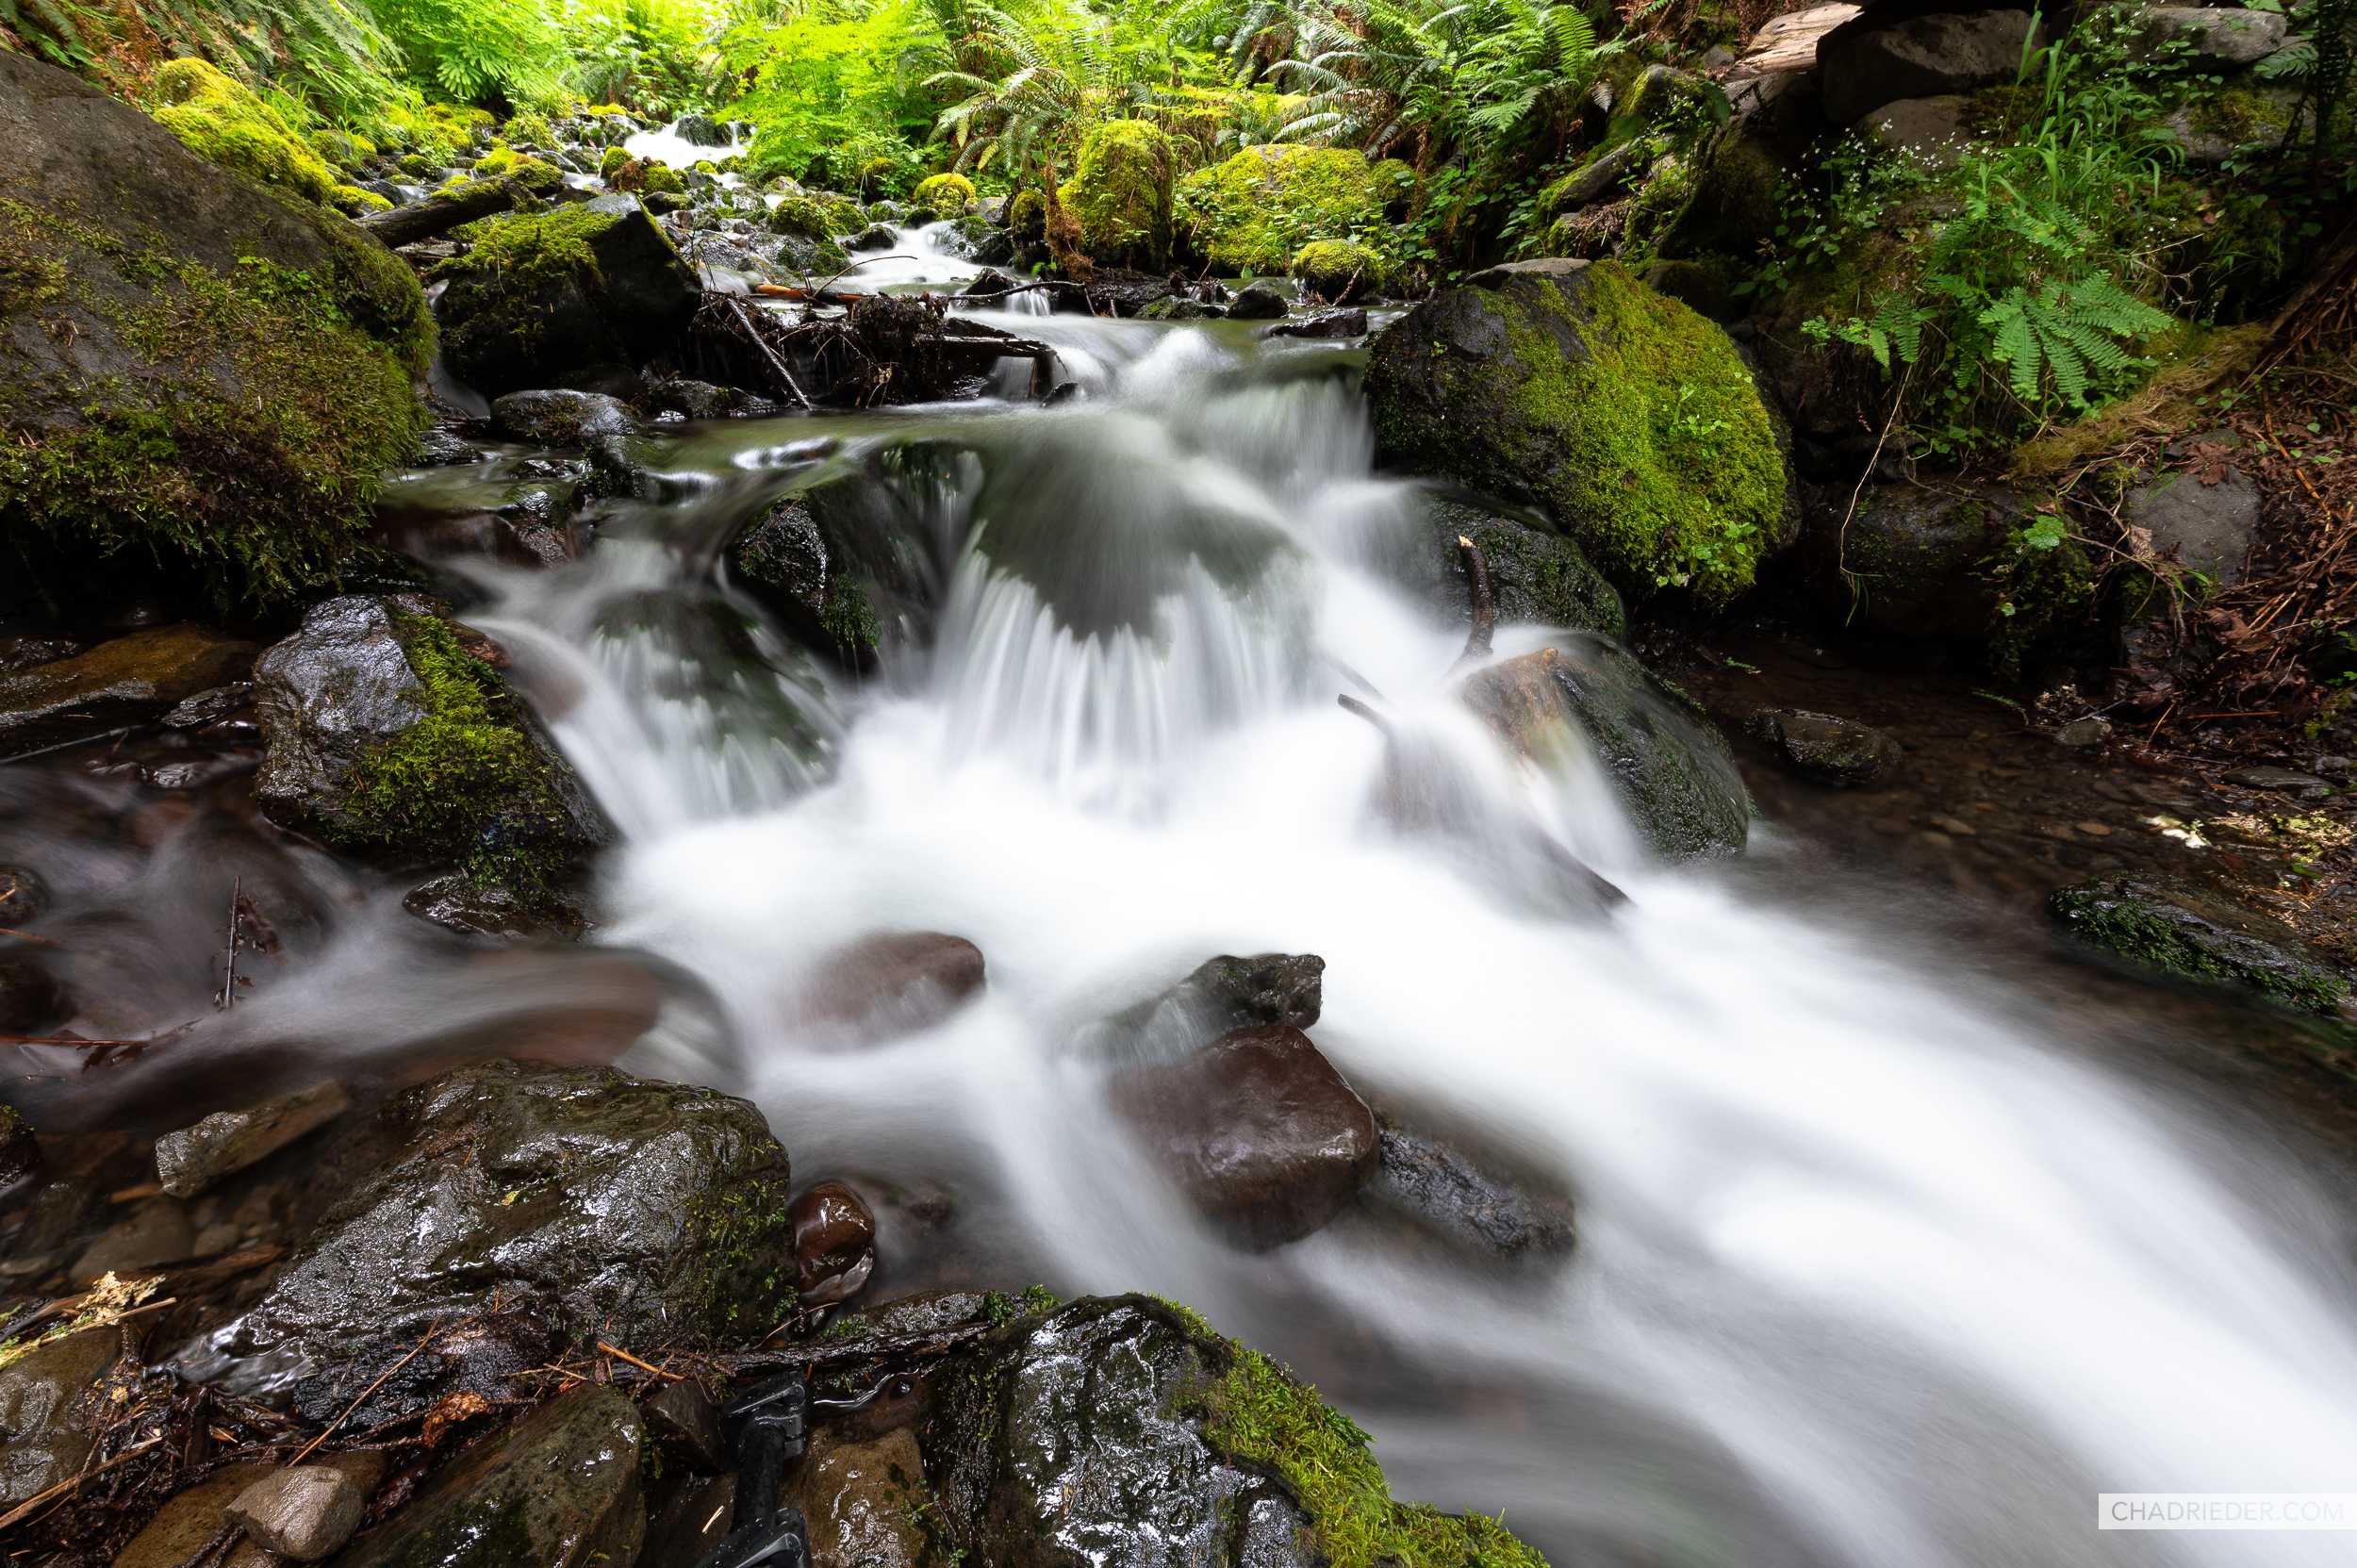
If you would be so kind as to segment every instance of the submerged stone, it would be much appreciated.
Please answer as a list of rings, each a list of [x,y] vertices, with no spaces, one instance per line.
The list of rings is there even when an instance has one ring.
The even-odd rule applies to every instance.
[[[166,1195],[183,1198],[193,1197],[223,1179],[254,1164],[340,1116],[351,1103],[341,1084],[332,1081],[239,1111],[218,1113],[156,1140],[156,1162],[159,1182]]]
[[[255,646],[190,622],[131,633],[64,659],[0,677],[0,760],[158,718],[182,701],[243,676],[254,663]]]
[[[0,1510],[15,1508],[82,1471],[95,1444],[99,1411],[93,1387],[118,1356],[120,1334],[112,1329],[92,1329],[40,1345],[0,1367]]]
[[[1751,800],[1724,739],[1702,710],[1617,646],[1589,637],[1487,667],[1465,680],[1462,700],[1511,748],[1543,766],[1563,766],[1585,745],[1602,767],[1628,815],[1657,854],[1674,860],[1738,854],[1747,840]]]
[[[1402,534],[1393,574],[1418,600],[1429,604],[1457,625],[1470,625],[1473,617],[1471,595],[1460,541],[1469,539],[1480,550],[1490,576],[1494,609],[1500,624],[1530,623],[1617,638],[1626,629],[1622,597],[1572,541],[1495,508],[1448,495],[1425,498],[1411,524]]]
[[[1569,1253],[1576,1235],[1573,1206],[1567,1198],[1546,1192],[1445,1140],[1385,1118],[1381,1129],[1378,1170],[1362,1192],[1362,1201],[1376,1213],[1393,1214],[1458,1249],[1478,1256],[1512,1259]]]
[[[1901,758],[1900,745],[1887,733],[1854,720],[1795,709],[1774,709],[1761,712],[1753,720],[1753,731],[1789,770],[1824,784],[1839,786],[1869,784],[1887,775]]]

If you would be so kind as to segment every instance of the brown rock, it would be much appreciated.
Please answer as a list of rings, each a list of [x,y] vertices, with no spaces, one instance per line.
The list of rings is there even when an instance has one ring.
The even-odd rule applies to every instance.
[[[879,933],[841,948],[825,959],[788,1005],[788,1012],[802,1028],[847,1035],[865,1043],[929,1026],[944,1017],[982,988],[986,978],[983,955],[970,940],[939,933]]]
[[[230,1505],[227,1516],[268,1550],[301,1562],[320,1561],[342,1546],[359,1529],[369,1492],[356,1469],[321,1464],[307,1464],[276,1471],[240,1493]]]
[[[94,1241],[75,1261],[69,1272],[70,1280],[79,1285],[110,1272],[125,1276],[152,1269],[157,1265],[194,1255],[194,1230],[183,1205],[171,1198],[155,1198],[140,1204]]]
[[[1114,1080],[1113,1103],[1175,1180],[1214,1224],[1246,1246],[1269,1247],[1314,1232],[1348,1201],[1375,1168],[1378,1153],[1377,1129],[1371,1111],[1300,1030],[1277,1025],[1233,1031],[1180,1063],[1132,1068]]]
[[[876,1224],[869,1207],[852,1188],[841,1181],[827,1180],[816,1184],[796,1197],[789,1209],[801,1301],[809,1306],[845,1300],[864,1285],[874,1268]]]
[[[791,1486],[789,1500],[801,1510],[808,1525],[812,1568],[914,1568],[925,1560],[927,1542],[920,1522],[931,1496],[925,1488],[922,1460],[913,1432],[904,1427],[868,1443],[846,1443],[821,1434],[814,1442]]]
[[[184,1198],[195,1197],[226,1176],[248,1167],[341,1114],[351,1101],[340,1084],[332,1081],[240,1111],[219,1113],[157,1140],[156,1158],[158,1178],[166,1194]]]
[[[172,1497],[114,1560],[113,1568],[186,1568],[228,1525],[228,1508],[245,1490],[275,1473],[275,1465],[251,1462],[230,1465]]]
[[[118,637],[78,655],[0,677],[0,758],[20,755],[156,718],[183,700],[245,676],[257,652],[253,644],[225,637],[195,623],[181,623]]]
[[[80,1471],[95,1441],[85,1417],[89,1392],[118,1356],[119,1338],[113,1329],[92,1329],[40,1345],[0,1370],[0,1510],[14,1508]]]

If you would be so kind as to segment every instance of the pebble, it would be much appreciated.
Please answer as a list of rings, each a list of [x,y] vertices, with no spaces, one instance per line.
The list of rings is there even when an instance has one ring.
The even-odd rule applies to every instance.
[[[340,1548],[359,1528],[372,1478],[366,1482],[356,1468],[321,1463],[279,1470],[240,1493],[230,1505],[227,1515],[266,1549],[299,1562],[320,1561]]]

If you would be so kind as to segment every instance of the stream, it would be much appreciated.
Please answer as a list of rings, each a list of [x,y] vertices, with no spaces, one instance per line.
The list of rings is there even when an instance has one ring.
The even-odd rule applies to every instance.
[[[756,1100],[803,1174],[845,1176],[877,1198],[882,1264],[868,1296],[964,1282],[1168,1295],[1293,1365],[1371,1431],[1397,1494],[1498,1514],[1562,1568],[2055,1568],[2130,1563],[2254,1568],[2348,1561],[2332,1535],[2097,1533],[2097,1492],[2345,1492],[2357,1461],[2357,1287],[2340,1171],[2117,1048],[2137,1023],[2095,989],[2061,996],[1881,889],[1838,899],[1807,838],[1761,820],[1740,863],[1665,867],[1649,856],[1591,759],[1549,773],[1511,763],[1452,694],[1464,631],[1393,586],[1415,492],[1376,473],[1348,346],[1260,341],[1244,323],[1144,324],[1044,311],[977,314],[1053,346],[1079,397],[1050,409],[1005,395],[948,405],[674,426],[646,444],[659,499],[608,503],[583,559],[539,570],[453,559],[484,598],[466,619],[490,635],[623,838],[604,866],[593,950],[486,952],[402,916],[398,892],[239,827],[173,821],[83,852],[118,962],[163,977],[194,969],[196,901],[167,896],[176,867],[231,866],[279,887],[301,960],[271,970],[243,1007],[203,1027],[236,1082],[150,1081],[156,1098],[250,1099],[291,1050],[363,1065],[420,1048],[611,1035],[623,1068],[715,1084]],[[1370,1099],[1467,1132],[1577,1195],[1578,1250],[1559,1266],[1480,1269],[1359,1219],[1266,1254],[1219,1241],[1144,1161],[1104,1109],[1106,1078],[1149,1047],[1095,1027],[1219,952],[1323,955],[1321,1049]],[[782,493],[897,452],[901,499],[928,531],[932,601],[856,680],[805,661],[717,569],[727,537]],[[798,980],[827,953],[882,930],[954,933],[986,955],[987,992],[949,1015],[856,1045],[802,1020]],[[1408,834],[1380,813],[1387,737],[1334,698],[1372,686],[1398,743],[1442,760],[1447,834]],[[0,845],[131,787],[45,762],[11,770]],[[1540,832],[1628,894],[1601,917],[1553,896],[1517,850]],[[468,482],[450,469],[412,476],[409,503]],[[1500,657],[1545,646],[1541,629],[1501,627]]]

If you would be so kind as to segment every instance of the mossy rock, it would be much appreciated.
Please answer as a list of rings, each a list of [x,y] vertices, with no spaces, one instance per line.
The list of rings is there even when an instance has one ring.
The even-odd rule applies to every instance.
[[[1170,258],[1178,157],[1170,140],[1160,128],[1146,121],[1121,120],[1099,124],[1083,140],[1070,181],[1060,191],[1061,200],[1080,226],[1080,247],[1093,260],[1104,265],[1161,270]]]
[[[503,677],[427,604],[350,594],[314,606],[297,632],[264,653],[254,669],[267,748],[255,790],[266,816],[337,850],[396,869],[455,868],[477,885],[503,887],[528,907],[561,910],[567,885],[592,852],[611,837],[611,828]]]
[[[157,71],[152,82],[158,100],[154,118],[190,149],[219,164],[266,184],[286,189],[315,202],[331,202],[338,182],[331,166],[244,86],[205,60],[185,57],[168,62]]]
[[[1178,187],[1176,207],[1178,223],[1202,258],[1222,272],[1280,276],[1302,247],[1311,241],[1371,238],[1384,232],[1386,206],[1397,190],[1395,174],[1378,179],[1364,157],[1352,150],[1286,144],[1255,146],[1187,176]]]
[[[782,198],[766,218],[767,225],[774,233],[822,241],[832,239],[837,231],[834,215],[824,202],[807,195],[790,194]]]
[[[615,195],[538,214],[503,214],[471,223],[457,231],[470,249],[438,266],[435,275],[448,283],[437,304],[445,361],[453,372],[487,395],[548,387],[585,387],[631,376],[639,363],[675,346],[702,298],[693,272],[635,197]]]
[[[2049,902],[2053,916],[2078,939],[2143,968],[2199,983],[2228,985],[2252,991],[2291,1008],[2333,1016],[2350,989],[2348,978],[2309,951],[2294,933],[2275,921],[2237,904],[2216,890],[2184,879],[2124,875],[2101,878],[2056,891]]]
[[[1453,1515],[1392,1497],[1368,1434],[1270,1358],[1219,1335],[1195,1312],[1146,1296],[1117,1296],[1025,1312],[952,1355],[937,1374],[918,1439],[948,1553],[1001,1568],[1063,1568],[1076,1561],[1249,1563],[1256,1568],[1544,1568],[1544,1560],[1492,1518]]]
[[[618,145],[607,147],[601,156],[598,171],[601,177],[610,180],[623,169],[634,161],[626,150]]]
[[[1381,292],[1387,273],[1382,256],[1372,248],[1346,240],[1315,240],[1302,247],[1291,259],[1291,275],[1311,295],[1334,305],[1357,303]]]
[[[157,123],[47,66],[0,53],[0,122],[12,154],[0,174],[0,327],[12,359],[0,397],[0,532],[22,567],[0,575],[0,609],[36,596],[58,602],[154,574],[175,598],[200,596],[219,606],[276,602],[331,579],[345,549],[367,528],[379,474],[404,460],[424,421],[413,386],[430,358],[431,324],[415,277],[401,260],[334,215],[288,193],[268,190],[195,154]]]
[[[1758,563],[1784,531],[1788,478],[1773,423],[1748,369],[1722,329],[1648,288],[1617,264],[1544,261],[1494,269],[1426,301],[1375,339],[1366,379],[1380,455],[1389,464],[1485,488],[1518,486],[1625,592],[1682,587],[1706,605],[1726,602],[1752,586]]]
[[[1515,515],[1469,495],[1437,494],[1426,497],[1380,555],[1387,575],[1455,626],[1471,624],[1471,602],[1460,541],[1469,539],[1481,551],[1492,583],[1492,603],[1501,624],[1530,623],[1618,638],[1625,630],[1625,614],[1619,594],[1570,539],[1545,529],[1538,518]]]
[[[1010,235],[1018,248],[1026,252],[1037,251],[1046,244],[1047,208],[1044,193],[1035,190],[1024,190],[1011,199],[1007,212],[1007,225]]]
[[[917,183],[910,194],[912,206],[936,219],[947,219],[963,215],[977,197],[972,181],[961,173],[948,173],[931,176]]]
[[[1666,258],[1690,258],[1712,254],[1754,257],[1784,221],[1790,181],[1785,166],[1758,140],[1745,134],[1742,125],[1731,125],[1720,133],[1693,160],[1675,212],[1659,225],[1656,254]]]
[[[555,164],[545,158],[520,153],[501,143],[479,159],[469,173],[476,178],[505,177],[537,195],[551,195],[564,189],[563,172]]]

